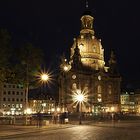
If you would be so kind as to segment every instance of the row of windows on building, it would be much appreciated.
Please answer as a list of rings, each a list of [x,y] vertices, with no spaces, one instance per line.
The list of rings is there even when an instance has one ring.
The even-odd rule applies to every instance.
[[[15,101],[20,102],[18,101],[23,102],[23,99],[15,98],[17,99],[13,98],[12,99],[10,98],[5,98],[4,96],[3,101]]]
[[[11,94],[14,95],[23,95],[23,92],[20,92],[16,91],[18,92],[12,91],[7,91],[9,92],[4,91],[3,94],[6,95],[6,94],[11,95]]]
[[[19,88],[23,89],[23,85],[12,85],[8,84],[10,85],[3,85],[4,88]]]
[[[97,88],[97,93],[102,93],[102,89],[101,85],[98,85]],[[112,88],[110,84],[108,87],[108,93],[111,94],[112,94]],[[77,84],[75,83],[72,84],[72,88],[73,90],[77,89]],[[84,86],[84,91],[88,91],[88,86],[86,86],[85,88]]]
[[[9,107],[16,108],[23,108],[23,104],[6,104],[8,105],[4,104],[3,103],[3,108],[7,108],[5,107],[11,108]]]

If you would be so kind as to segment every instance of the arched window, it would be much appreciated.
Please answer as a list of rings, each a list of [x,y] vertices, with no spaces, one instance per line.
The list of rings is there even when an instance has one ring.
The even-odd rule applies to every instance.
[[[102,90],[101,85],[98,85],[97,89],[97,93],[102,93]]]
[[[77,84],[75,83],[72,84],[72,88],[73,90],[77,89]]]
[[[110,84],[108,87],[108,93],[111,94],[112,94],[112,88]]]
[[[93,49],[94,54],[96,51],[96,46],[94,44]]]
[[[88,92],[89,90],[87,84],[84,88],[84,92]]]

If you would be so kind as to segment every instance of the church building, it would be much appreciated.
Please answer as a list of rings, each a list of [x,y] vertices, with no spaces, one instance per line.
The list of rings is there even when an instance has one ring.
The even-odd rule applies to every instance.
[[[95,32],[93,26],[94,18],[88,10],[81,16],[81,28],[79,36],[76,37],[71,48],[70,57],[68,60],[64,57],[62,58],[60,66],[61,70],[59,76],[59,104],[63,109],[63,111],[74,112],[79,112],[79,103],[81,103],[82,110],[80,111],[85,112],[99,113],[104,112],[118,112],[120,107],[119,108],[120,100],[120,85],[121,79],[120,75],[118,71],[116,58],[112,50],[110,58],[107,64],[105,63],[104,56],[104,49],[101,43],[101,39],[96,39]],[[78,101],[77,98],[78,95],[83,95],[84,101]]]

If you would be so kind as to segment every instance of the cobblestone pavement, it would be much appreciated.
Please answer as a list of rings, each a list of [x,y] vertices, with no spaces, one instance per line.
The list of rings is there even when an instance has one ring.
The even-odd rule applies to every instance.
[[[39,140],[37,139],[42,140],[140,140],[140,123],[135,122],[131,123],[132,122],[118,123],[113,123],[115,122],[109,123],[104,123],[100,122],[98,123],[94,123],[90,125],[72,125],[68,124],[64,125],[51,125],[40,128],[36,128],[35,126],[0,126],[0,140],[5,140],[3,139],[12,140]]]

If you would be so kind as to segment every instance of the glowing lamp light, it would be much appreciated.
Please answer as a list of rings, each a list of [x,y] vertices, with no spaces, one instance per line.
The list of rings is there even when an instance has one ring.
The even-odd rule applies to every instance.
[[[41,80],[44,81],[48,81],[49,77],[47,73],[46,75],[45,73],[41,75]]]
[[[63,70],[64,68],[64,71],[68,71],[68,66],[64,66]]]
[[[73,100],[75,102],[80,102],[80,103],[88,101],[87,100],[87,94],[78,89],[77,89],[75,93],[74,91]]]
[[[46,107],[46,103],[43,103],[42,106],[45,107]]]
[[[111,107],[111,111],[114,112],[115,110],[115,108],[113,107]]]
[[[53,112],[56,110],[53,108],[50,110]]]
[[[82,102],[84,99],[84,95],[82,94],[78,94],[76,97],[77,101]]]
[[[57,109],[57,112],[61,111],[60,110],[59,106]]]
[[[81,45],[80,43],[79,48],[82,49],[84,45],[82,43]]]
[[[82,113],[81,115],[82,111],[82,104],[85,102],[87,102],[87,93],[83,91],[82,91],[79,89],[78,89],[74,92],[73,99],[74,103],[76,103],[76,107],[78,103],[79,105],[79,124],[82,124]]]
[[[32,112],[33,111],[29,108],[28,108],[23,112],[26,114],[31,114]]]

